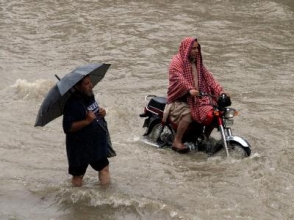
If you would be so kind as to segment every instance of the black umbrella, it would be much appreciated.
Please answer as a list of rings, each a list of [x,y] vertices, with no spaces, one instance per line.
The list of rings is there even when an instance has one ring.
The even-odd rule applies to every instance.
[[[101,64],[90,64],[83,66],[77,68],[71,72],[67,74],[54,86],[50,90],[44,100],[40,108],[36,119],[35,126],[44,126],[51,121],[58,117],[62,115],[65,104],[69,98],[72,94],[72,90],[73,86],[83,78],[88,75],[90,75],[93,85],[94,86],[103,79],[106,73],[110,66],[110,64]]]

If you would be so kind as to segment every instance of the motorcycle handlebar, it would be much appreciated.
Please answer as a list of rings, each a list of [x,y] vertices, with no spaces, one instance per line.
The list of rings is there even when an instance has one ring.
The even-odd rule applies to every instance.
[[[197,97],[202,97],[206,96],[213,97],[217,97],[215,95],[207,94],[209,93],[199,92],[199,96],[198,94]]]
[[[212,95],[207,93],[201,92],[200,91],[198,96],[197,94],[197,97],[201,97],[205,96],[212,97],[228,97],[227,94],[223,93],[219,95],[221,96]]]
[[[219,94],[221,95],[217,97],[217,96],[201,92],[200,92],[198,97],[208,96],[209,97],[217,99],[217,106],[220,107],[226,107],[231,105],[231,101],[229,95],[228,97],[225,93]]]

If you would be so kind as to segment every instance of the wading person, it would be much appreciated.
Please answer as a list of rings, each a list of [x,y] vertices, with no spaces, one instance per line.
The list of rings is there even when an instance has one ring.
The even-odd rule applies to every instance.
[[[213,108],[210,104],[210,98],[205,96],[203,97],[199,97],[200,92],[218,96],[223,92],[223,90],[219,83],[214,79],[212,75],[205,67],[202,62],[201,47],[196,38],[187,37],[181,42],[178,53],[172,58],[169,68],[169,85],[167,95],[167,104],[164,111],[165,119],[168,115],[171,120],[178,126],[173,143],[172,149],[178,152],[183,153],[188,152],[188,148],[182,143],[182,138],[190,123],[194,120],[197,122],[206,126],[205,134],[207,139],[214,128],[211,125],[213,118]]]
[[[105,109],[99,107],[94,97],[93,90],[92,92],[93,85],[90,77],[86,76],[74,86],[75,91],[66,104],[64,109],[63,128],[66,135],[66,149],[69,167],[68,171],[72,176],[72,184],[75,186],[81,186],[83,183],[83,178],[89,164],[94,170],[98,171],[98,178],[101,185],[105,185],[110,182],[109,163],[107,158],[108,152],[108,144],[110,140],[108,132],[104,118],[106,114]]]

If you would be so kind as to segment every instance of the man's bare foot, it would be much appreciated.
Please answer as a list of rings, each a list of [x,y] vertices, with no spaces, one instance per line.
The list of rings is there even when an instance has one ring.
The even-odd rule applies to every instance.
[[[182,143],[178,142],[174,142],[172,147],[172,151],[173,150],[179,153],[186,153],[190,150],[189,147],[186,146]]]

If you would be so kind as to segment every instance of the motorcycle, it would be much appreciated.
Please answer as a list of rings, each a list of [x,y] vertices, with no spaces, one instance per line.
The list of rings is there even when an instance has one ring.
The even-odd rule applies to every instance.
[[[240,158],[249,157],[251,153],[251,147],[248,142],[248,141],[238,136],[233,135],[232,131],[232,127],[234,123],[234,117],[238,115],[238,111],[236,109],[228,107],[232,104],[230,98],[225,94],[221,94],[218,98],[217,106],[211,102],[214,110],[213,116],[214,114],[213,126],[217,129],[220,134],[220,140],[215,140],[210,137],[208,141],[205,135],[205,126],[202,125],[193,121],[189,126],[183,137],[183,142],[190,150],[195,150],[204,152],[209,156],[215,155],[223,150],[225,150],[227,157],[233,156],[235,158]],[[143,136],[154,143],[158,147],[171,147],[178,126],[172,122],[169,118],[163,123],[163,114],[167,99],[164,97],[159,97],[155,95],[147,95],[145,98],[144,112],[138,116],[145,119],[143,126],[146,130]],[[211,100],[214,96],[209,94],[201,93],[198,96],[208,96]]]

